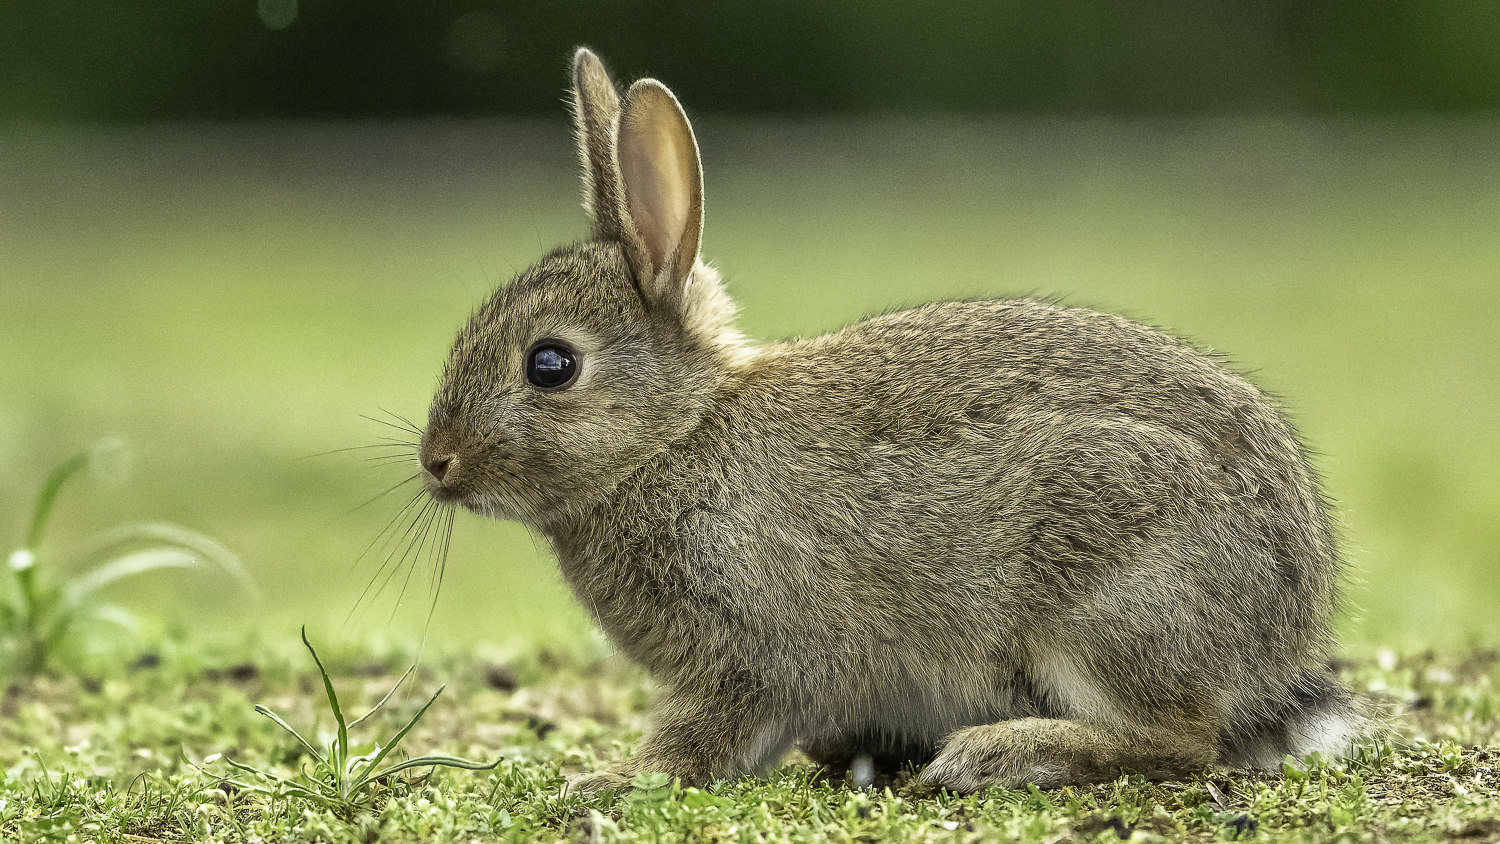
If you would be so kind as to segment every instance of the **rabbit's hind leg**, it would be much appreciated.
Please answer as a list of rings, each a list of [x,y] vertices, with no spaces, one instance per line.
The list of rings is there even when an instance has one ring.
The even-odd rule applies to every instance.
[[[922,773],[923,780],[963,794],[994,786],[1016,788],[1032,782],[1043,788],[1106,781],[1125,773],[1137,773],[1152,779],[1170,778],[1206,768],[1214,763],[1218,751],[1214,731],[1188,726],[1178,731],[1131,729],[1100,723],[1042,718],[1025,718],[961,729],[950,735],[936,758]]]

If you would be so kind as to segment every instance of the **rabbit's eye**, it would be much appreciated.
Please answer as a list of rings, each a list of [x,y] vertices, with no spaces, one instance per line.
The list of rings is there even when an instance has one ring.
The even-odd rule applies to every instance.
[[[525,366],[527,380],[535,387],[546,390],[557,390],[570,385],[576,378],[579,369],[576,353],[568,346],[560,341],[545,338],[533,345],[526,355]]]

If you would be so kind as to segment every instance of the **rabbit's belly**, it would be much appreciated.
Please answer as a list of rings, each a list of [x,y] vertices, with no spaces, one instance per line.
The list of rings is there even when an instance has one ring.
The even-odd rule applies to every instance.
[[[1046,696],[1019,671],[975,671],[973,666],[948,666],[916,662],[879,674],[868,674],[858,680],[852,680],[846,694],[830,694],[807,720],[808,729],[802,731],[804,738],[831,740],[848,736],[884,737],[889,745],[933,745],[956,728],[1051,713]]]
[[[1116,704],[1109,684],[1094,676],[1064,649],[1037,646],[1022,664],[998,665],[984,671],[971,664],[943,664],[913,659],[903,665],[886,664],[883,670],[862,672],[859,677],[850,677],[842,692],[828,693],[801,718],[801,729],[794,729],[804,745],[838,747],[852,742],[874,752],[904,747],[910,750],[933,747],[957,729],[1023,718],[1062,718],[1121,724],[1131,721]]]

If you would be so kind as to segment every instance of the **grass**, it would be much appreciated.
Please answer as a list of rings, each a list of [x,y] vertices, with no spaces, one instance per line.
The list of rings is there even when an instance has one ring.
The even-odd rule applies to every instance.
[[[978,841],[1211,841],[1490,840],[1500,832],[1500,721],[1496,717],[1500,654],[1493,650],[1391,654],[1343,666],[1345,679],[1391,713],[1391,735],[1367,745],[1347,764],[1313,759],[1272,777],[1217,770],[1184,781],[1153,783],[1130,777],[1088,788],[989,792],[964,798],[938,792],[903,777],[860,792],[824,778],[795,753],[771,775],[688,789],[646,774],[626,793],[586,797],[562,794],[565,775],[602,766],[639,742],[653,689],[644,677],[614,657],[530,649],[504,654],[459,650],[430,655],[413,679],[421,687],[447,677],[450,694],[395,696],[371,718],[377,730],[415,721],[405,741],[426,750],[501,757],[493,770],[436,769],[426,776],[376,778],[358,806],[340,805],[287,790],[243,788],[196,760],[220,754],[292,780],[320,752],[256,712],[252,701],[265,700],[336,741],[339,725],[319,704],[335,688],[344,707],[384,700],[403,655],[352,650],[317,663],[261,646],[218,653],[177,645],[133,669],[91,679],[39,677],[14,684],[0,700],[0,836],[9,841],[330,841]]]
[[[313,758],[312,771],[302,770],[294,777],[287,777],[216,754],[204,761],[220,761],[242,774],[248,775],[248,779],[224,779],[221,788],[256,792],[274,800],[286,797],[300,799],[334,811],[348,819],[372,801],[376,787],[389,782],[402,771],[420,767],[444,767],[468,770],[491,770],[499,763],[480,763],[445,754],[429,754],[380,766],[412,730],[446,687],[441,685],[420,709],[382,746],[378,740],[361,746],[351,742],[350,731],[380,711],[415,669],[415,664],[399,677],[390,690],[364,715],[352,721],[347,721],[330,677],[303,629],[302,640],[315,664],[337,727],[336,732],[321,751],[267,706],[257,705],[254,711],[268,718],[295,738]]]
[[[99,657],[101,636],[87,627],[106,623],[132,633],[140,626],[135,616],[123,607],[99,602],[99,592],[116,583],[165,569],[190,569],[214,567],[234,579],[250,598],[258,591],[232,552],[209,537],[169,523],[124,524],[96,535],[80,558],[92,568],[64,580],[53,574],[54,562],[38,555],[49,519],[65,484],[89,468],[97,476],[116,475],[121,464],[129,462],[119,443],[107,439],[88,451],[79,453],[57,466],[48,476],[36,498],[23,545],[9,554],[5,581],[0,589],[0,680],[49,671],[78,671],[84,659]]]

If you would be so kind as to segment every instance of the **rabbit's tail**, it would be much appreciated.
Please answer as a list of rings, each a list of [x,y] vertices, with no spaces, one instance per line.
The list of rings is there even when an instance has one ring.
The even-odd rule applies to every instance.
[[[1278,770],[1287,754],[1299,758],[1316,751],[1326,757],[1339,758],[1350,755],[1356,741],[1369,730],[1371,721],[1360,709],[1350,692],[1327,670],[1306,673],[1291,685],[1286,701],[1272,717],[1259,719],[1241,729],[1222,732],[1220,739],[1220,762],[1231,767],[1255,770]]]

